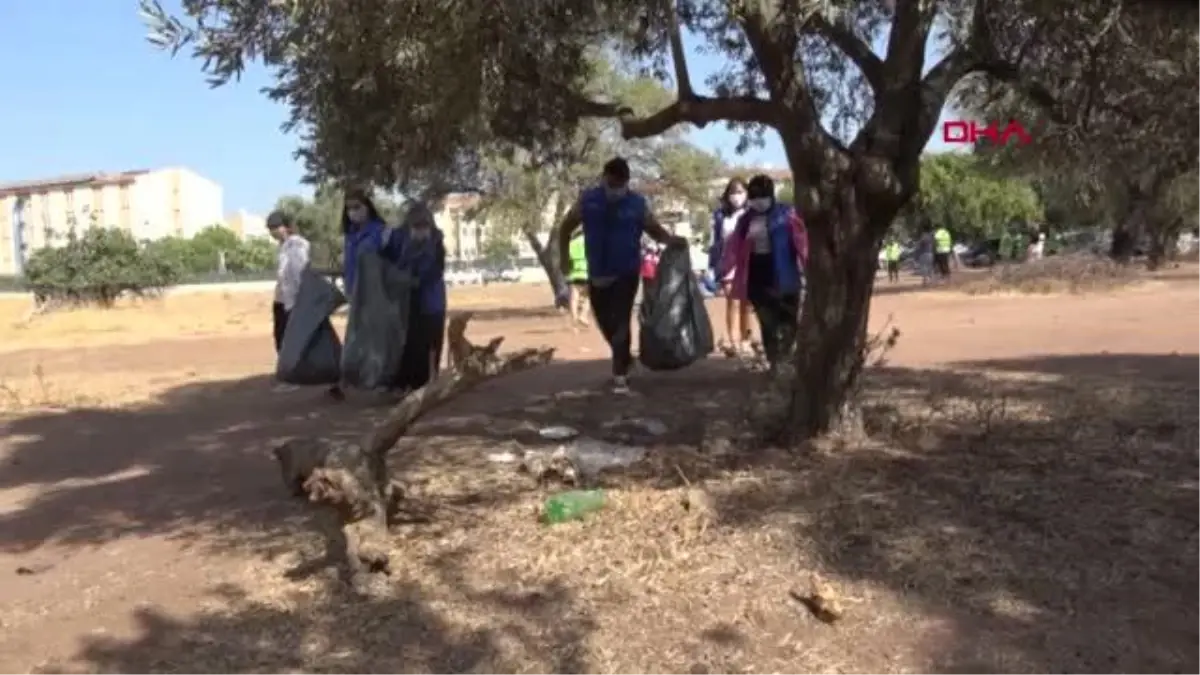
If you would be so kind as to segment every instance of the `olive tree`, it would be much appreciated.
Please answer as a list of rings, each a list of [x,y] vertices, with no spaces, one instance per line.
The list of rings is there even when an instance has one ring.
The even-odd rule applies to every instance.
[[[1028,51],[1023,60],[1025,70],[1054,85],[1052,105],[1044,105],[1049,95],[1030,88],[998,87],[995,82],[976,80],[958,90],[962,106],[990,119],[1018,119],[1026,126],[1036,128],[1034,143],[998,148],[982,144],[977,148],[996,168],[1031,177],[1069,193],[1086,210],[1098,211],[1113,229],[1113,257],[1127,259],[1136,240],[1144,233],[1151,241],[1150,265],[1157,265],[1168,241],[1195,219],[1190,206],[1200,154],[1200,143],[1194,123],[1200,115],[1198,22],[1200,14],[1197,4],[1151,2],[1124,9],[1118,4],[1106,10],[1092,30],[1074,35],[1055,35],[1046,48]]]
[[[188,47],[217,86],[237,76],[252,59],[265,63],[276,75],[266,94],[291,110],[290,126],[304,133],[300,155],[313,178],[365,179],[388,187],[450,186],[478,164],[480,150],[497,141],[523,147],[569,139],[583,119],[616,119],[625,139],[657,137],[682,124],[727,123],[752,137],[766,129],[778,133],[795,179],[795,201],[807,222],[811,244],[808,303],[801,320],[789,419],[796,435],[817,434],[854,417],[849,398],[860,373],[878,250],[894,217],[919,188],[920,156],[955,85],[976,73],[1027,93],[1042,106],[1055,107],[1062,78],[1044,68],[1025,70],[1026,56],[1061,51],[1064,71],[1070,71],[1075,47],[1133,13],[1118,0],[1081,3],[1062,0],[596,0],[589,2],[506,0],[466,4],[447,0],[185,0],[181,16],[170,16],[154,4],[142,6],[156,43],[174,50]],[[589,91],[597,49],[633,59],[675,92],[670,103],[647,115]],[[700,90],[693,82],[683,43],[684,30],[725,59],[725,67]],[[1115,50],[1112,58],[1141,58],[1136,49],[1101,38],[1097,48]]]

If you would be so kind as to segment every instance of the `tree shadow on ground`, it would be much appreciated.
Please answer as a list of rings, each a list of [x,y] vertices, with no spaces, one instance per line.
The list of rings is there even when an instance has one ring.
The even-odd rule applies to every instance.
[[[264,558],[238,592],[228,588],[218,607],[183,621],[146,611],[140,639],[91,643],[77,657],[93,669],[128,672],[180,670],[547,671],[925,670],[932,672],[1197,672],[1197,389],[1194,382],[1040,374],[1036,358],[1019,374],[880,368],[869,374],[864,394],[871,441],[800,449],[715,449],[705,444],[715,425],[745,419],[747,399],[764,381],[720,361],[635,380],[636,397],[604,395],[605,362],[564,362],[486,383],[416,427],[392,454],[392,468],[413,500],[435,505],[433,522],[396,531],[396,555],[404,561],[386,601],[350,597],[324,575],[284,584],[280,564],[314,554],[316,536],[303,524],[304,507],[286,500],[268,453],[271,443],[296,434],[354,438],[382,409],[324,403],[313,391],[271,395],[262,379],[184,387],[142,411],[79,411],[14,420],[4,428],[12,449],[0,488],[38,490],[21,510],[0,514],[0,542],[10,551],[42,540],[75,547],[137,534],[183,537],[213,549],[250,547]],[[576,526],[540,528],[530,508],[543,490],[491,455],[555,444],[538,433],[545,425],[566,423],[589,435],[648,446],[650,459],[613,479],[613,503],[605,514]],[[849,588],[847,617],[834,628],[806,620],[788,598],[790,586],[815,571]],[[712,497],[713,521],[692,520],[678,496],[694,484]],[[666,433],[648,435],[613,422],[649,417],[668,423]]]
[[[87,638],[75,659],[88,665],[90,672],[528,672],[588,673],[584,644],[592,621],[573,608],[569,590],[557,584],[519,590],[455,588],[438,596],[458,594],[474,603],[449,606],[420,584],[403,581],[395,583],[386,597],[357,597],[332,584],[295,592],[289,601],[265,602],[234,586],[220,586],[213,595],[223,605],[220,610],[181,620],[149,607],[136,612],[139,636],[133,640]],[[53,672],[54,667],[43,667],[40,672]]]
[[[1197,667],[1197,457],[1197,381],[1174,385],[1131,379],[1126,370],[1131,357],[1119,356],[1107,366],[1088,356],[1097,371],[1122,373],[1122,379],[1083,378],[1078,370],[1065,368],[1063,378],[886,368],[870,376],[867,419],[877,442],[813,452],[789,474],[751,489],[728,489],[717,499],[724,521],[732,527],[769,527],[771,523],[787,523],[797,542],[840,578],[884,585],[952,619],[959,637],[928,669],[943,672],[1194,672]],[[1145,372],[1169,373],[1179,366],[1178,357],[1146,357],[1140,362]],[[1035,373],[1065,359],[1032,358],[1024,365],[1009,361],[1007,367]]]
[[[954,367],[975,369],[1042,373],[1059,376],[1105,376],[1130,379],[1187,383],[1195,383],[1200,372],[1200,354],[1178,354],[1160,355],[1103,353],[1101,354],[1049,355],[1032,358],[975,360],[955,363]]]

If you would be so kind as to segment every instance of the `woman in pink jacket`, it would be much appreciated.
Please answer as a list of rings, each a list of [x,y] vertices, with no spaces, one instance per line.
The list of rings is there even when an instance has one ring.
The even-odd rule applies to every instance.
[[[739,221],[734,232],[725,243],[719,272],[722,278],[732,270],[731,294],[734,298],[750,302],[759,321],[764,352],[772,368],[792,352],[805,286],[805,270],[808,258],[808,237],[803,221],[793,207],[776,201],[774,182],[766,175],[756,175],[747,184],[748,209]]]

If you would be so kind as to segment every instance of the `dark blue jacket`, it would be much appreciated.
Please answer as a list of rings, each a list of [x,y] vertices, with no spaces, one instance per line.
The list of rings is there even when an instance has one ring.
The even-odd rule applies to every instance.
[[[418,284],[418,310],[423,314],[432,315],[445,313],[447,306],[447,291],[444,273],[446,258],[443,234],[440,229],[434,228],[428,238],[423,240],[412,239],[409,228],[396,228],[390,235],[387,247],[392,259],[399,265],[412,273]]]
[[[711,245],[709,250],[708,265],[709,269],[714,271],[719,268],[724,245],[725,235],[729,233],[723,232],[723,225],[727,214],[722,206],[712,213],[712,222]]]
[[[638,275],[641,265],[641,240],[644,232],[647,203],[643,196],[631,191],[618,200],[610,201],[604,188],[600,186],[583,191],[580,200],[582,225],[589,277],[596,278]]]
[[[344,236],[344,250],[342,275],[346,293],[350,295],[354,287],[355,276],[357,272],[357,263],[359,254],[363,251],[369,250],[379,252],[385,259],[394,259],[394,252],[385,247],[384,237],[386,226],[382,221],[371,221],[357,228],[346,232]]]

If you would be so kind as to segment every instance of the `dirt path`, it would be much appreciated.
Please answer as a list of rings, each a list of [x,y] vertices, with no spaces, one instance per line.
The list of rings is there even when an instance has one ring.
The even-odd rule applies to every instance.
[[[142,409],[77,410],[28,416],[5,423],[0,439],[0,572],[0,669],[16,673],[66,659],[87,668],[88,657],[78,655],[84,639],[129,640],[148,630],[146,608],[181,619],[221,599],[219,593],[247,565],[282,552],[279,528],[300,529],[303,515],[282,497],[268,448],[285,437],[305,434],[354,437],[379,410],[360,397],[344,405],[332,405],[313,392],[271,393],[264,366],[272,358],[266,339],[241,337],[172,341],[85,351],[34,351],[7,353],[0,362],[0,377],[25,375],[36,366],[59,377],[153,380],[158,373],[241,374],[239,379],[177,387]],[[1199,314],[1195,285],[1170,284],[1110,297],[974,299],[933,294],[880,295],[872,304],[876,326],[891,316],[904,334],[890,361],[906,367],[943,366],[1107,375],[1196,382]],[[535,396],[600,383],[606,374],[601,340],[591,331],[574,334],[558,319],[485,321],[472,326],[475,341],[503,333],[510,348],[547,343],[558,344],[563,364],[486,386],[453,405],[444,415],[484,410],[516,395]],[[719,363],[672,375],[648,375],[707,385]]]

